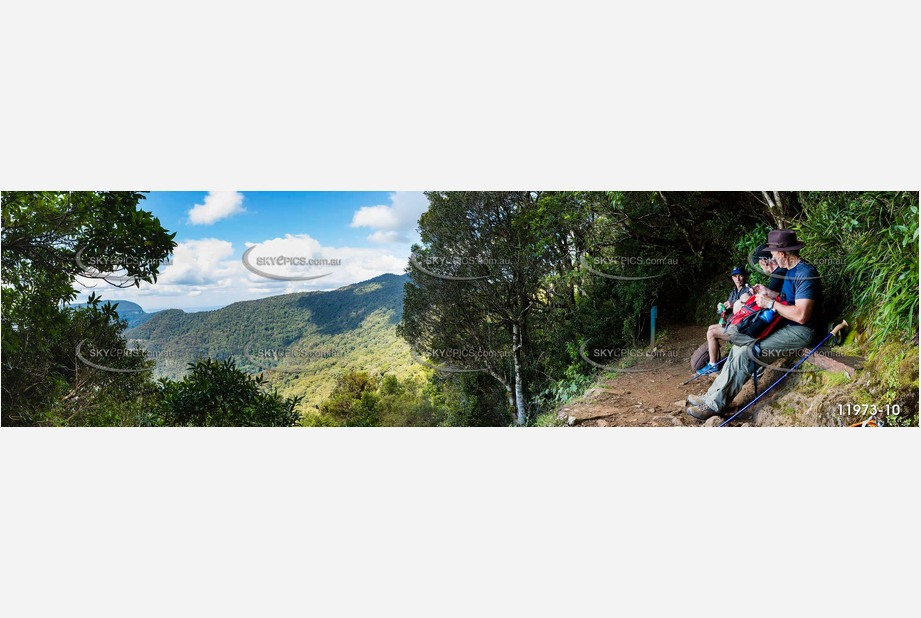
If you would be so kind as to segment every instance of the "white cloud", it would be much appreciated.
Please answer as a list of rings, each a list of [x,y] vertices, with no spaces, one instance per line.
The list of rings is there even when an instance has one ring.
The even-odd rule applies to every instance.
[[[240,258],[240,252],[228,241],[212,238],[181,241],[174,250],[171,264],[162,267],[156,284],[141,283],[140,288],[104,289],[106,299],[120,299],[137,302],[147,311],[171,308],[213,307],[280,294],[319,290],[329,290],[370,279],[385,273],[402,274],[407,262],[403,251],[349,247],[328,247],[306,234],[288,235],[256,243],[246,242],[242,250],[255,246],[248,261],[255,266],[257,257],[325,258],[338,260],[340,264],[310,266],[290,265],[261,265],[256,268],[270,274],[286,276],[327,275],[320,278],[302,281],[280,281],[258,275],[245,268]],[[96,293],[109,286],[97,285]]]
[[[398,228],[398,220],[392,206],[379,205],[375,206],[367,206],[363,207],[354,213],[351,227],[361,227],[382,228],[392,230]]]
[[[376,243],[395,243],[403,240],[399,231],[391,230],[378,230],[368,236],[369,240]]]
[[[179,242],[173,252],[172,263],[164,268],[158,278],[158,286],[207,286],[223,280],[231,279],[235,273],[232,257],[234,251],[232,243],[220,239],[209,238]]]
[[[354,213],[351,227],[366,227],[374,230],[367,238],[373,242],[378,243],[409,243],[417,236],[415,232],[420,215],[428,208],[428,198],[421,192],[395,192],[390,194],[391,205],[379,205],[362,207]]]
[[[197,225],[210,225],[218,221],[246,211],[242,206],[244,197],[241,193],[232,191],[230,192],[209,192],[204,199],[204,204],[195,204],[188,213],[190,223]]]
[[[393,252],[377,249],[346,247],[328,247],[306,234],[288,234],[283,237],[271,239],[258,244],[249,255],[248,261],[256,270],[273,275],[289,277],[305,277],[324,275],[320,278],[304,281],[277,281],[249,271],[248,280],[251,285],[283,287],[286,293],[311,289],[329,289],[369,279],[385,273],[402,274],[407,259],[398,257]],[[283,258],[297,260],[327,260],[326,264],[287,264],[281,265],[269,264],[264,260]],[[258,263],[261,258],[263,263]]]

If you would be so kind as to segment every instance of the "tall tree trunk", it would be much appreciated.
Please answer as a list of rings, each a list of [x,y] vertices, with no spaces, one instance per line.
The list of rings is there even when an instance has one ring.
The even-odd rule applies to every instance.
[[[516,421],[518,425],[525,425],[527,420],[526,416],[524,390],[521,359],[522,337],[521,328],[517,323],[513,323],[513,352],[516,413],[517,417]]]

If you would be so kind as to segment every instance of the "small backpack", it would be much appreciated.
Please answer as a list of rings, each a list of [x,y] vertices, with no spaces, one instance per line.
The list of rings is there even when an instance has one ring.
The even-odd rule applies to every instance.
[[[764,313],[770,310],[758,306],[755,296],[751,296],[731,317],[729,326],[735,325],[738,333],[759,340],[763,339],[773,332],[781,320],[781,316],[775,311],[772,319],[768,322],[764,317]],[[784,305],[789,304],[779,298],[775,302]]]
[[[708,344],[704,343],[695,350],[691,357],[690,363],[691,365],[691,370],[695,372],[707,365],[709,361],[709,355]]]

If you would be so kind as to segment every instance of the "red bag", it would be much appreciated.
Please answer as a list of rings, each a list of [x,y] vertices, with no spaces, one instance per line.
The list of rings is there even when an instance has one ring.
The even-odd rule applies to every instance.
[[[756,297],[753,295],[733,314],[727,327],[735,325],[738,333],[759,340],[763,339],[774,331],[782,318],[776,311],[759,307],[756,302]],[[775,303],[783,305],[789,305],[779,297]],[[767,312],[773,312],[772,316]]]

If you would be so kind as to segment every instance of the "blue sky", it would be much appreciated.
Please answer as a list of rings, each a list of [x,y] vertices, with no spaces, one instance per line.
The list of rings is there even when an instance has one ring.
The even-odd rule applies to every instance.
[[[417,222],[428,201],[421,192],[150,192],[139,207],[152,212],[166,229],[176,233],[177,246],[170,264],[162,265],[157,284],[141,283],[140,288],[116,289],[102,282],[78,279],[79,303],[93,290],[104,299],[135,301],[148,311],[172,308],[195,310],[224,306],[233,302],[293,292],[333,289],[386,273],[402,274],[413,242],[418,242]],[[250,265],[282,256],[301,260],[301,265],[259,266],[255,272],[244,267],[242,257],[250,247]],[[286,276],[304,280],[278,280],[264,275]]]

